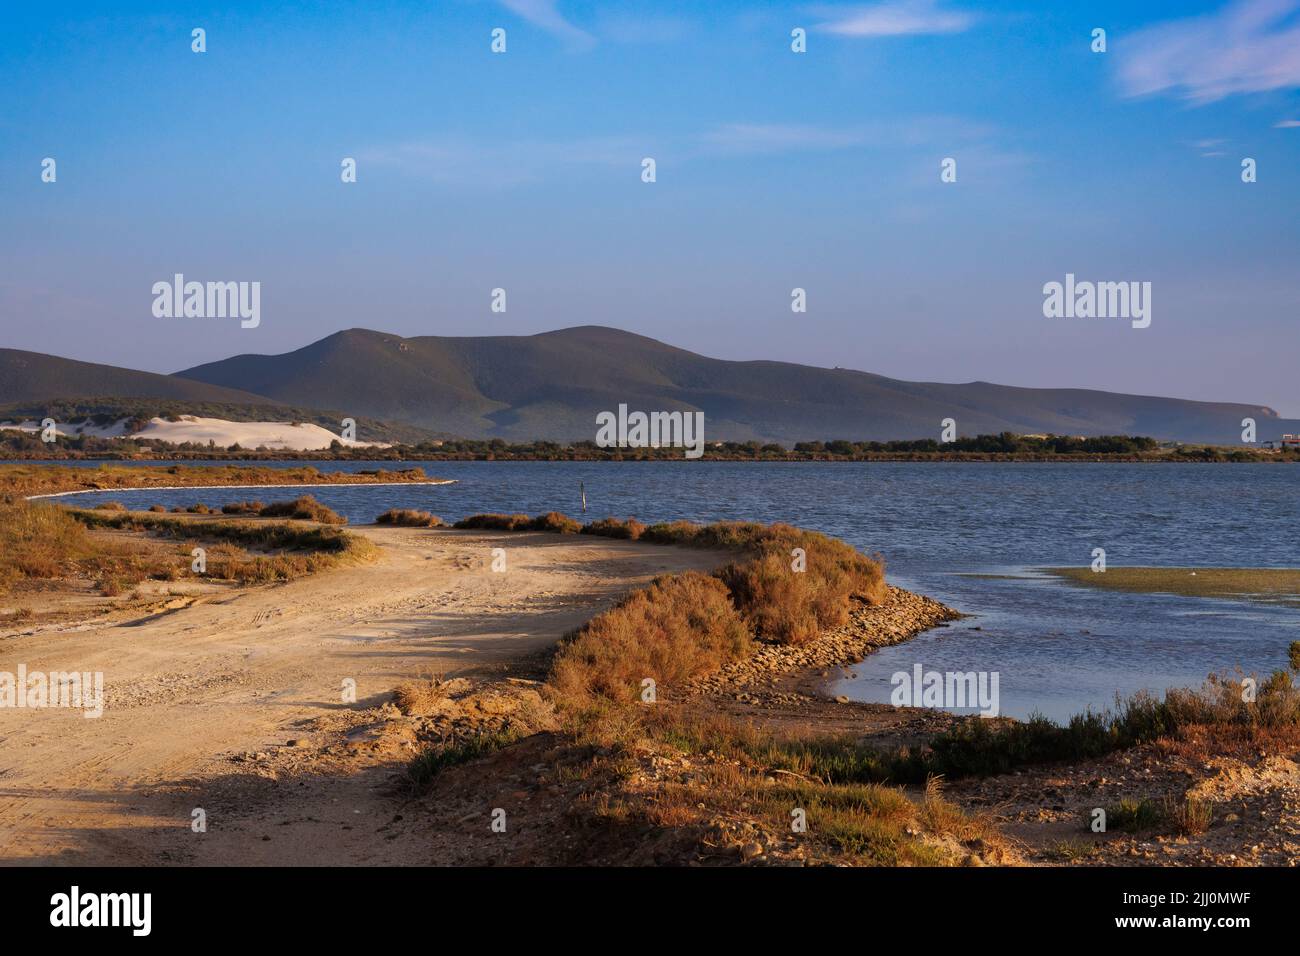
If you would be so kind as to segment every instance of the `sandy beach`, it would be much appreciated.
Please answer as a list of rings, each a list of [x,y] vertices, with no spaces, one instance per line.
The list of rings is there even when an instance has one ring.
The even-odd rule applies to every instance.
[[[661,572],[716,566],[718,554],[585,537],[358,527],[382,552],[374,564],[326,572],[276,587],[243,589],[134,622],[92,622],[29,634],[10,626],[0,649],[0,671],[103,671],[104,715],[94,720],[73,709],[0,709],[0,858],[7,862],[103,864],[230,863],[435,863],[421,845],[375,838],[374,830],[392,813],[393,803],[381,782],[411,754],[353,747],[328,775],[274,787],[240,755],[283,751],[300,764],[341,736],[363,734],[365,715],[386,701],[401,682],[434,673],[449,676],[504,673]],[[491,572],[492,548],[504,548],[510,573]],[[204,809],[209,832],[193,833],[190,821],[196,808]],[[247,822],[274,817],[274,835]],[[342,688],[354,680],[356,703],[344,702]]]

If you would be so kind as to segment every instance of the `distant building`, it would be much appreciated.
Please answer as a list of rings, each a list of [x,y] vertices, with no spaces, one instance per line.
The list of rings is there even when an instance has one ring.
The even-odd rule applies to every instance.
[[[1285,450],[1291,448],[1300,449],[1300,434],[1283,434],[1279,440],[1262,442],[1264,448]]]

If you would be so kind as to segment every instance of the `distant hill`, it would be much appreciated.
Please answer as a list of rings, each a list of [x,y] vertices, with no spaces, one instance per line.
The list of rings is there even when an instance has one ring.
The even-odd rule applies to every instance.
[[[137,371],[13,349],[0,349],[0,406],[14,403],[101,396],[126,396],[226,403],[268,403],[264,397],[174,376]]]
[[[1082,435],[1126,434],[1192,442],[1239,443],[1243,417],[1257,419],[1260,441],[1300,429],[1300,421],[1280,419],[1272,409],[1256,405],[1202,402],[1080,389],[1019,388],[980,382],[953,384],[907,382],[865,372],[770,361],[730,361],[709,358],[642,336],[606,327],[586,326],[527,336],[409,338],[352,328],[283,355],[242,355],[179,372],[173,379],[261,395],[289,405],[346,409],[348,414],[403,421],[444,433],[515,440],[574,440],[595,438],[595,415],[625,402],[631,410],[703,410],[708,440],[792,441],[807,439],[879,440],[936,437],[943,418],[955,418],[960,434],[1012,432]]]
[[[47,415],[62,423],[92,418],[103,424],[124,419],[176,418],[185,414],[241,422],[283,421],[316,424],[337,432],[344,414],[316,407],[295,407],[251,393],[169,375],[142,372],[11,349],[0,349],[0,421],[39,420]],[[440,436],[412,424],[381,422],[356,413],[357,439],[382,442],[415,442]]]

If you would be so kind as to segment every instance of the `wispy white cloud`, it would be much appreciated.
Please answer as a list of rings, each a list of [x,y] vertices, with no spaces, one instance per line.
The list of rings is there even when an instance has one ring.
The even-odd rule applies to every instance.
[[[1274,128],[1282,129],[1293,128],[1300,128],[1300,119],[1285,119],[1274,124]]]
[[[908,154],[958,155],[972,160],[972,168],[990,169],[1022,165],[1032,158],[997,144],[1004,134],[987,124],[946,116],[922,116],[913,118],[842,126],[751,122],[731,122],[672,135],[622,135],[581,137],[570,139],[514,139],[439,137],[375,145],[358,153],[359,162],[448,185],[503,188],[549,180],[579,169],[586,175],[596,168],[639,174],[641,158],[652,155],[661,163],[716,162],[719,157],[773,156],[858,149],[903,151]]]
[[[638,168],[642,156],[655,154],[644,141],[615,137],[590,137],[570,140],[490,140],[459,138],[440,138],[376,146],[360,152],[358,158],[364,164],[373,164],[444,184],[486,187],[509,187],[546,180],[561,168],[583,166]]]
[[[953,156],[959,159],[964,176],[975,182],[1007,181],[1038,160],[1007,141],[1006,133],[992,126],[949,116],[919,116],[905,120],[879,121],[842,127],[792,124],[728,123],[705,131],[684,144],[680,154],[683,160],[699,159],[705,162],[740,156],[767,156],[852,150],[869,162],[896,161],[916,171],[910,185],[929,184],[936,176],[940,157]]]
[[[502,6],[528,22],[562,40],[572,48],[589,48],[596,42],[594,37],[568,20],[559,12],[556,0],[499,0]]]
[[[1135,96],[1169,92],[1200,105],[1238,94],[1300,88],[1300,0],[1235,0],[1219,10],[1206,15],[1157,24],[1123,39],[1114,49],[1120,58],[1120,80],[1126,93]]]
[[[987,125],[951,117],[923,116],[906,119],[836,127],[799,124],[759,123],[730,123],[717,126],[700,134],[697,144],[704,152],[734,154],[763,154],[834,150],[857,147],[910,148],[982,141],[994,136],[996,131]]]
[[[733,123],[717,127],[702,134],[700,138],[702,147],[708,151],[732,154],[784,153],[794,151],[829,150],[845,148],[859,145],[866,141],[866,134],[861,130],[838,129],[804,125]]]
[[[619,12],[601,11],[596,14],[592,29],[601,40],[624,44],[660,44],[680,41],[694,29],[692,22],[684,18],[664,16],[647,13],[627,14]]]
[[[813,27],[817,30],[848,37],[879,37],[930,34],[947,34],[963,32],[976,22],[975,16],[964,12],[942,9],[935,0],[893,0],[889,2],[867,5],[843,6],[819,6],[811,8],[810,12],[825,19]]]

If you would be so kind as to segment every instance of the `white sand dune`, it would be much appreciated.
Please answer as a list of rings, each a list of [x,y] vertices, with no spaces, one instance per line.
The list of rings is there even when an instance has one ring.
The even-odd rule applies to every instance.
[[[241,422],[185,415],[174,421],[154,417],[147,426],[129,437],[156,440],[174,444],[193,443],[224,448],[237,444],[246,449],[258,449],[303,451],[327,449],[336,440],[346,447],[390,448],[389,443],[371,443],[345,440],[339,435],[321,426],[308,423],[270,422]],[[127,437],[125,426],[127,419],[109,425],[97,426],[90,422],[77,424],[61,423],[56,425],[57,434],[66,437],[86,436],[104,438]],[[0,423],[0,429],[14,429],[33,433],[41,431],[40,423],[33,421]]]
[[[124,433],[124,420],[105,426],[97,426],[90,422],[74,425],[66,423],[56,423],[56,434],[64,437],[76,437],[82,435],[91,437],[108,438],[122,437]],[[0,422],[0,430],[14,430],[30,433],[38,433],[42,431],[42,427],[39,423],[30,420],[20,422],[8,421]]]

